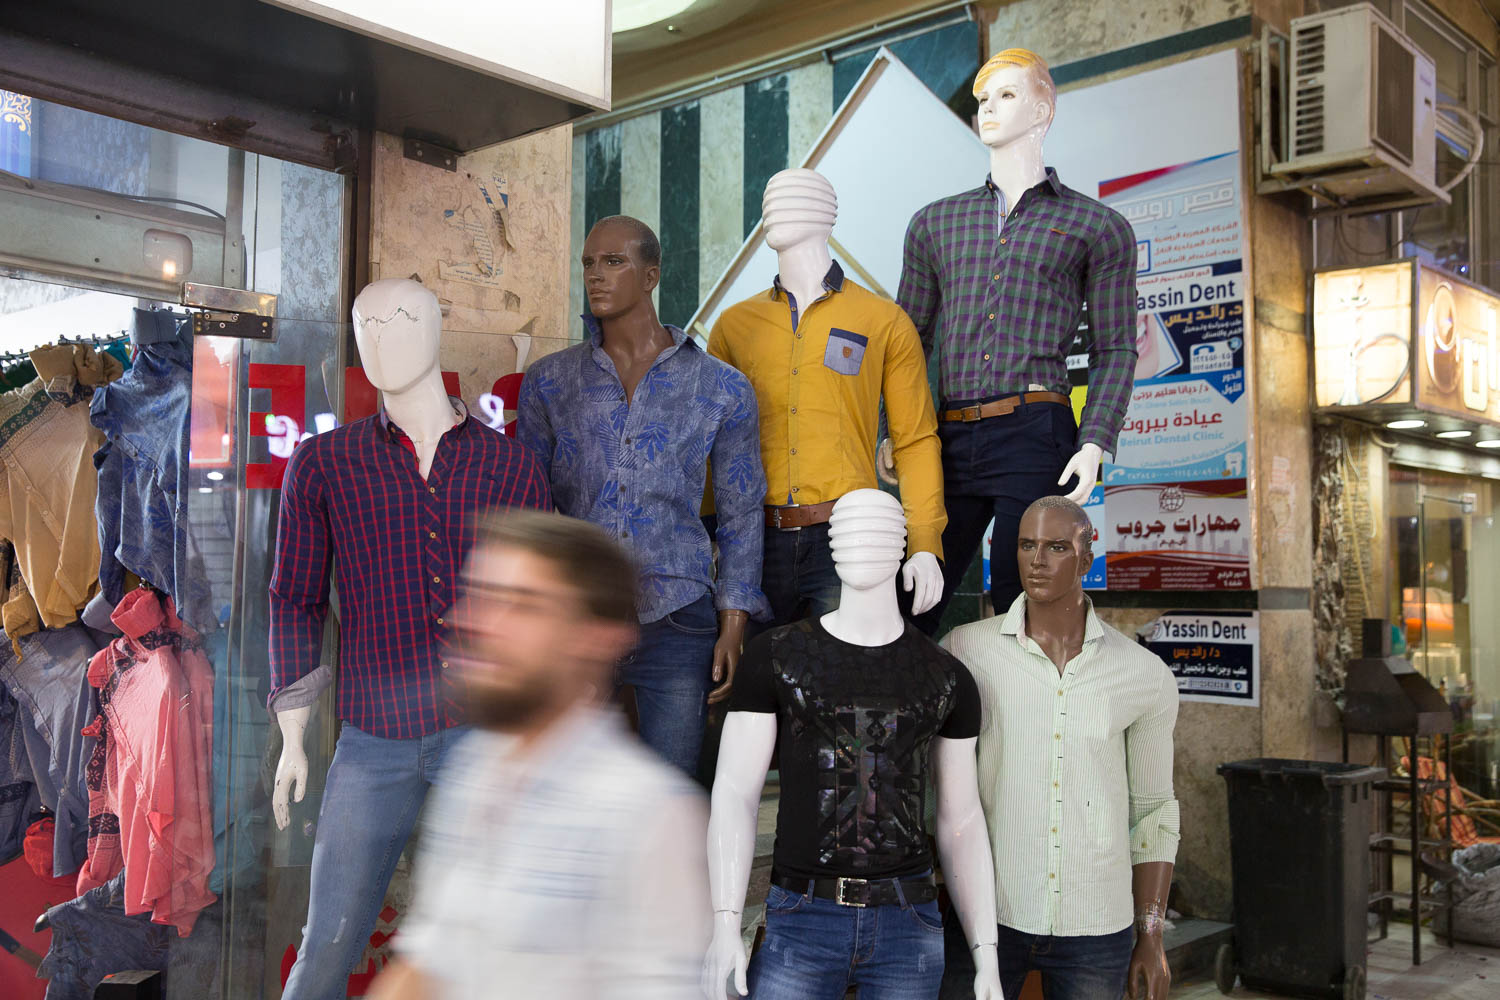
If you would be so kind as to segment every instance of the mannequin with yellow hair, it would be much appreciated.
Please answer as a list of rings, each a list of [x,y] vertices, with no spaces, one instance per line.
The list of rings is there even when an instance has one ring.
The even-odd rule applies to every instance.
[[[1081,503],[1095,486],[1103,453],[1114,449],[1133,385],[1136,345],[1135,238],[1124,216],[1066,185],[1044,164],[1043,145],[1055,113],[1056,91],[1045,61],[1027,49],[1001,50],[981,67],[974,81],[979,136],[990,151],[990,172],[979,187],[938,200],[918,211],[907,229],[898,302],[912,318],[929,358],[936,350],[939,373],[938,433],[942,444],[947,522],[943,538],[945,598],[916,622],[931,635],[937,631],[947,600],[965,573],[993,516],[990,593],[995,613],[1003,615],[1023,589],[1012,557],[1021,517],[1029,504],[1044,495],[1063,493]],[[1066,359],[1085,312],[1092,337],[1087,404],[1075,422]]]

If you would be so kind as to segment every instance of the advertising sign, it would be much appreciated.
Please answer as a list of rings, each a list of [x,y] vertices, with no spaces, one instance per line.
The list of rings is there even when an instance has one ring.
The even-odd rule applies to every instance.
[[[1213,614],[1192,612],[1167,612],[1140,631],[1141,642],[1167,664],[1176,678],[1181,700],[1257,707],[1260,703],[1258,612],[1222,612]]]
[[[1244,589],[1250,586],[1249,502],[1246,490],[1247,428],[1245,300],[1239,154],[1232,152],[1100,183],[1100,198],[1131,221],[1138,243],[1137,314],[1137,359],[1134,388],[1115,453],[1103,467],[1103,545],[1108,551],[1104,584],[1115,590],[1187,589],[1198,590]]]
[[[1386,264],[1322,272],[1314,276],[1313,303],[1315,394],[1318,407],[1386,406],[1394,414],[1415,408],[1483,423],[1500,424],[1500,345],[1497,341],[1500,298],[1462,280],[1410,259]]]

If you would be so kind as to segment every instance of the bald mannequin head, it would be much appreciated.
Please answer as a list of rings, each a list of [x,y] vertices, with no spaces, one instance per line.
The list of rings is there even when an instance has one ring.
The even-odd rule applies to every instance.
[[[1019,525],[1017,548],[1017,565],[1029,602],[1050,603],[1066,597],[1081,596],[1083,577],[1092,564],[1093,525],[1083,507],[1063,496],[1046,496],[1032,503],[1023,515]]]

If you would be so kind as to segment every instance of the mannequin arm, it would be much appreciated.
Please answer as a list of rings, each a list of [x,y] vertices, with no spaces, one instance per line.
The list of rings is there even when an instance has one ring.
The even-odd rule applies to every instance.
[[[943,492],[943,476],[936,417],[921,343],[909,319],[897,309],[889,328],[882,382],[882,392],[902,505],[907,515],[908,555],[928,551],[941,560],[943,556],[941,537],[947,521]]]
[[[712,677],[716,685],[709,693],[707,698],[708,704],[715,704],[727,698],[732,690],[735,673],[743,650],[744,638],[749,618],[748,612],[740,610],[720,610],[718,614],[719,634],[713,652]]]
[[[1066,497],[1076,503],[1083,504],[1096,484],[1103,451],[1097,444],[1089,443],[1081,446],[1065,467],[1058,481],[1058,486],[1064,486],[1076,475],[1078,482]]]
[[[294,794],[296,803],[303,800],[308,774],[308,763],[304,746],[304,736],[311,713],[311,706],[277,712],[277,721],[283,737],[283,746],[275,774],[272,802],[274,819],[279,830],[286,830],[289,824],[289,799]]]
[[[705,960],[702,981],[704,996],[710,1000],[725,1000],[727,978],[732,971],[737,994],[748,995],[746,976],[748,960],[741,935],[741,919],[754,852],[760,798],[777,733],[776,715],[769,713],[730,711],[723,726],[708,827],[709,884],[714,911],[713,937]]]
[[[413,965],[398,957],[383,969],[372,985],[368,1000],[430,1000],[438,995],[431,980]]]
[[[977,787],[976,738],[952,739],[939,737],[933,751],[937,799],[936,832],[937,849],[946,884],[975,961],[976,974],[973,986],[976,1000],[1003,1000],[999,977],[996,949],[997,931],[995,883],[992,850]]]
[[[1137,938],[1130,962],[1127,993],[1131,1000],[1166,1000],[1170,989],[1171,973],[1164,951],[1163,937],[1166,906],[1174,865],[1166,862],[1146,862],[1132,866],[1132,882]]]

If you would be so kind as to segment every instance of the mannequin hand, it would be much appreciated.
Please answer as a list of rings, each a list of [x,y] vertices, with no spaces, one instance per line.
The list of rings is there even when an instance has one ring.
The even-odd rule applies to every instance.
[[[709,704],[714,704],[726,698],[731,692],[735,673],[743,648],[744,636],[748,622],[748,612],[722,609],[718,614],[719,620],[719,637],[713,650],[713,680],[716,686],[710,691],[707,700]]]
[[[731,972],[734,976],[734,990],[740,996],[749,995],[746,974],[748,960],[742,938],[739,912],[721,912],[714,915],[714,932],[708,953],[705,958],[701,983],[703,994],[706,1000],[724,1000],[727,995],[727,979]]]
[[[977,947],[973,953],[976,971],[973,987],[976,1000],[1004,1000],[1003,993],[999,977],[996,945],[988,944]]]
[[[1139,934],[1129,964],[1127,995],[1131,1000],[1167,1000],[1171,982],[1171,973],[1164,951],[1162,939],[1159,934]]]
[[[289,824],[289,799],[294,794],[295,801],[300,803],[303,799],[308,775],[308,761],[300,739],[295,742],[286,741],[276,769],[272,802],[274,819],[279,830],[286,830]]]
[[[1074,502],[1081,504],[1087,499],[1098,479],[1098,473],[1102,455],[1102,450],[1097,444],[1089,443],[1083,445],[1068,462],[1056,484],[1063,487],[1076,475],[1078,484],[1065,496]]]
[[[907,560],[902,570],[903,589],[912,593],[912,614],[921,614],[937,604],[943,593],[943,576],[941,567],[936,556],[930,552],[917,552]]]
[[[887,485],[895,486],[899,484],[896,477],[893,447],[890,438],[884,438],[879,443],[876,455],[876,469],[879,480]]]

